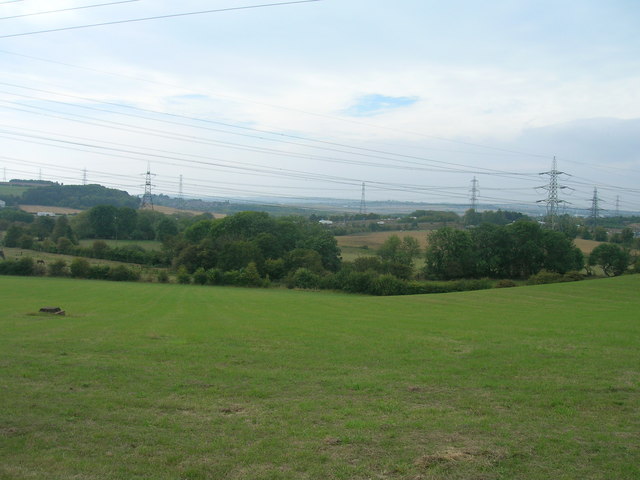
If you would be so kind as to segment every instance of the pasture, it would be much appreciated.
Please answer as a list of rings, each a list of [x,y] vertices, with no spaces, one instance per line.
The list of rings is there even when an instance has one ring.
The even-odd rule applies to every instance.
[[[9,195],[17,197],[20,197],[24,192],[31,187],[13,185],[6,183],[3,184],[0,184],[0,195]]]
[[[640,275],[592,281],[451,294],[402,297],[370,297],[330,293],[12,277],[0,277],[1,380],[0,425],[0,479],[8,479],[484,479],[635,479],[640,477],[640,296]],[[68,312],[65,318],[34,313],[42,306],[60,306]]]
[[[147,250],[152,251],[156,251],[161,250],[162,246],[162,242],[154,240],[125,240],[103,239],[83,239],[79,241],[80,246],[86,248],[90,248],[96,240],[104,241],[108,246],[112,248],[130,246],[139,246]]]

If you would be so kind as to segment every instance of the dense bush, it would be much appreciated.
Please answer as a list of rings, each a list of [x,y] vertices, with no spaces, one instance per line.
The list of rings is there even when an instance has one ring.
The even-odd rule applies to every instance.
[[[30,257],[23,257],[18,260],[5,260],[0,262],[0,275],[8,275],[31,276],[36,273],[34,260]]]
[[[126,266],[122,265],[118,265],[110,267],[107,275],[107,279],[114,281],[135,281],[139,280],[140,276],[139,272],[132,269]]]
[[[68,276],[70,272],[68,270],[66,261],[62,259],[58,259],[48,264],[48,273],[50,276],[61,277]]]
[[[294,273],[289,275],[287,279],[287,284],[288,288],[315,289],[319,288],[320,282],[320,276],[307,268],[299,267]]]
[[[91,269],[91,267],[89,263],[86,259],[82,258],[74,258],[71,263],[69,268],[71,276],[75,278],[89,278]]]

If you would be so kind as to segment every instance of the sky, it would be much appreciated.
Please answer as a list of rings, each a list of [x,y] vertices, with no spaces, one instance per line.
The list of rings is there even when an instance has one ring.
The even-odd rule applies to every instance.
[[[640,211],[640,3],[635,0],[503,0],[487,1],[377,0],[261,1],[243,0],[55,0],[0,1],[0,173],[5,178],[41,178],[69,184],[98,183],[142,195],[147,171],[152,173],[153,193],[210,199],[259,198],[275,203],[313,197],[330,197],[359,202],[364,182],[367,200],[469,204],[474,177],[478,203],[544,209],[555,156],[559,196],[564,206],[588,212],[596,195],[604,214]]]

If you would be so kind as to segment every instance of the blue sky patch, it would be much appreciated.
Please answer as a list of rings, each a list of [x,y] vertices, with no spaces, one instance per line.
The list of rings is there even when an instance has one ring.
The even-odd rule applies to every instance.
[[[377,94],[370,94],[358,98],[354,104],[345,110],[346,115],[359,117],[372,116],[387,112],[394,109],[407,107],[416,103],[420,99],[417,97],[394,97]]]

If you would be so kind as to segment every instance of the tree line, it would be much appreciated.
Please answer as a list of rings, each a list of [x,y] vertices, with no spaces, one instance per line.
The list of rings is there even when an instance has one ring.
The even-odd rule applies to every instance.
[[[168,281],[168,268],[177,282],[217,285],[261,286],[282,285],[292,288],[328,289],[383,295],[456,291],[512,285],[504,279],[537,282],[581,279],[583,268],[589,273],[598,265],[607,276],[625,273],[631,261],[630,251],[619,245],[603,244],[594,250],[586,263],[583,255],[566,233],[546,229],[538,223],[522,219],[506,225],[484,224],[471,228],[442,227],[429,235],[427,249],[422,249],[414,236],[390,236],[373,255],[361,256],[351,261],[343,261],[333,231],[312,219],[296,216],[274,218],[265,212],[242,212],[220,219],[205,215],[194,217],[179,217],[121,207],[99,205],[74,217],[37,217],[10,209],[0,210],[0,229],[5,229],[3,245],[63,254],[161,267],[157,281]],[[108,274],[96,267],[88,270],[61,264],[48,266],[50,275],[59,276],[63,274],[85,278],[127,277],[116,271]],[[162,250],[147,250],[137,245],[111,246],[101,239],[156,239],[162,242]],[[95,238],[91,246],[79,246],[79,238]],[[19,265],[6,264],[0,272],[20,270]],[[424,260],[424,267],[416,268],[418,259]]]

